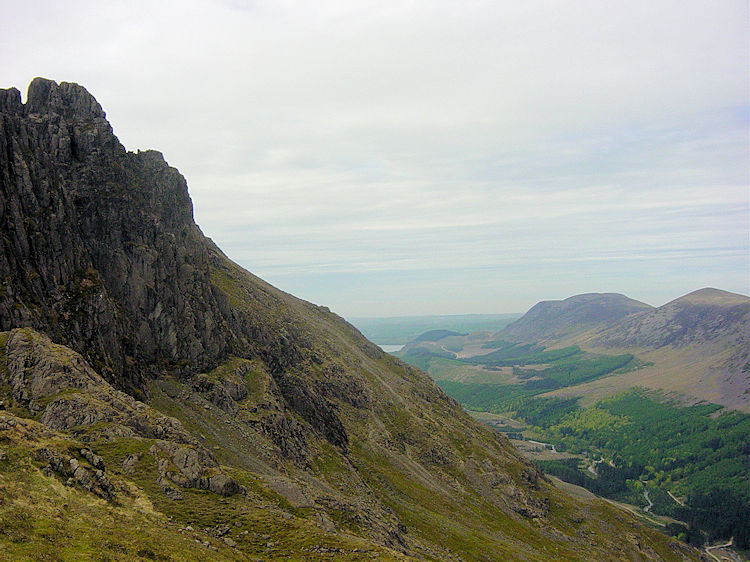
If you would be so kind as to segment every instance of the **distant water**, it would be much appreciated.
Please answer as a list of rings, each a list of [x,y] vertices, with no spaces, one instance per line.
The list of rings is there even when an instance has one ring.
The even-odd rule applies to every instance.
[[[394,353],[399,351],[405,346],[403,345],[380,345],[381,349],[386,352],[389,353]]]

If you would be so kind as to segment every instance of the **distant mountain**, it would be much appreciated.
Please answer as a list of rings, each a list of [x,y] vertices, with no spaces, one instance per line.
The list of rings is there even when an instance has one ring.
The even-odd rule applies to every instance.
[[[621,384],[632,378],[632,382],[655,388],[670,390],[750,413],[750,297],[711,288],[704,288],[681,297],[655,309],[631,315],[601,331],[581,335],[576,343],[585,348],[604,350],[628,351],[653,364],[636,374],[622,376]],[[592,383],[591,388],[604,383]]]
[[[497,338],[518,342],[536,342],[566,337],[602,326],[607,326],[631,314],[651,310],[652,306],[616,293],[589,293],[570,297],[563,300],[543,301],[535,305],[523,316],[503,329],[497,334]]]
[[[646,364],[637,370],[558,391],[554,394],[584,396],[600,398],[616,391],[638,386],[677,392],[688,399],[703,400],[750,413],[750,297],[711,288],[704,288],[685,295],[657,308],[645,307],[606,322],[575,322],[576,312],[584,308],[546,307],[544,321],[536,314],[536,319],[529,313],[507,330],[516,330],[509,334],[505,330],[499,334],[508,339],[525,335],[524,341],[532,340],[531,334],[540,334],[540,339],[553,346],[578,345],[583,349],[599,353],[629,353],[635,355]],[[529,327],[523,333],[516,325],[522,321]],[[581,313],[584,319],[591,317]]]
[[[4,561],[98,556],[103,559],[298,560],[347,559],[405,560],[406,556],[432,560],[669,559],[698,558],[697,553],[638,523],[631,515],[606,504],[582,504],[559,491],[504,438],[474,421],[424,373],[381,351],[338,315],[276,289],[229,260],[195,225],[185,179],[155,151],[128,153],[115,136],[99,103],[81,85],[34,79],[24,105],[17,89],[0,90],[0,457],[0,547]]]
[[[534,306],[522,317],[494,335],[491,339],[558,347],[576,345],[584,350],[607,354],[635,354],[644,365],[637,370],[557,391],[557,395],[574,395],[600,398],[610,393],[640,385],[679,393],[695,400],[703,400],[750,412],[750,297],[713,288],[705,288],[690,293],[656,308],[619,294],[582,294],[559,301],[543,301]]]
[[[711,288],[704,288],[685,295],[657,308],[646,310],[622,319],[591,339],[592,343],[606,347],[656,349],[666,346],[678,347],[695,346],[704,346],[713,344],[747,346],[750,338],[750,297]]]
[[[417,342],[436,342],[442,339],[453,336],[464,336],[469,335],[465,333],[461,333],[449,330],[439,330],[432,330],[424,333],[417,337],[414,341]]]
[[[371,341],[379,345],[403,345],[411,342],[425,332],[438,329],[447,329],[452,331],[472,333],[480,331],[494,332],[501,329],[522,315],[515,313],[511,314],[477,314],[412,316],[375,318],[361,317],[347,319]]]

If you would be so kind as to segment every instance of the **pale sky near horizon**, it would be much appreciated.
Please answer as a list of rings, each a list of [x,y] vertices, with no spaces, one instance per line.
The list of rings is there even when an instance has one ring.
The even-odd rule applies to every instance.
[[[232,259],[278,287],[347,316],[523,312],[538,301],[587,292],[619,292],[656,306],[706,285],[746,294],[750,291],[748,91],[748,3],[744,1],[421,1],[266,1],[240,0],[19,2],[0,0],[0,86],[25,89],[34,76],[81,83],[98,99],[127,150],[157,148],[187,179],[198,224]]]

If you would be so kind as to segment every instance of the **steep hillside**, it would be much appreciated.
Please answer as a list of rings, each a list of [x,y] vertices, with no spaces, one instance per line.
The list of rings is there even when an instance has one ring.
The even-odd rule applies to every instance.
[[[202,545],[206,558],[324,559],[414,556],[429,559],[499,560],[598,559],[683,559],[696,553],[638,524],[630,516],[602,503],[579,503],[558,491],[503,438],[473,421],[423,373],[382,352],[336,314],[275,289],[227,259],[196,227],[184,178],[155,151],[129,153],[118,143],[97,101],[79,85],[35,79],[24,105],[16,89],[0,90],[0,330],[0,387],[4,424],[0,426],[0,441],[11,451],[0,456],[0,469],[17,476],[0,480],[12,492],[0,498],[0,549],[20,559],[64,540],[75,554],[106,550],[114,558],[180,559],[189,555],[166,548],[188,536]],[[65,509],[83,510],[87,503],[87,515],[108,522],[101,528],[70,523]],[[120,522],[145,526],[142,550],[132,551]],[[166,542],[156,551],[151,538],[163,530]],[[28,484],[33,495],[18,493]]]
[[[512,437],[523,451],[544,470],[610,499],[640,507],[645,518],[653,514],[673,518],[669,521],[651,520],[693,545],[730,541],[743,550],[750,544],[747,445],[750,432],[750,416],[733,410],[750,411],[750,389],[748,353],[750,298],[714,289],[701,289],[656,309],[633,313],[608,325],[568,324],[568,332],[541,342],[511,342],[496,335],[476,338],[445,337],[436,342],[415,342],[404,347],[397,356],[427,371],[444,390],[482,419]],[[570,312],[561,306],[560,317],[548,316],[551,327],[569,322]]]
[[[750,297],[710,288],[704,288],[685,295],[662,306],[635,314],[618,322],[592,338],[590,343],[607,347],[629,347],[647,349],[657,349],[668,345],[673,347],[704,346],[711,343],[747,347],[747,340],[750,335]]]
[[[532,307],[524,316],[512,323],[497,334],[497,338],[520,342],[536,342],[570,336],[600,326],[607,326],[631,314],[648,310],[653,308],[646,304],[616,293],[592,293],[573,296],[559,301],[542,301]]]
[[[616,391],[638,386],[677,392],[687,397],[693,397],[750,413],[750,297],[710,288],[706,288],[688,294],[657,308],[628,316],[604,329],[580,334],[566,341],[588,349],[609,352],[631,352],[652,365],[636,372],[594,382],[559,393],[587,396],[589,400],[600,398]]]

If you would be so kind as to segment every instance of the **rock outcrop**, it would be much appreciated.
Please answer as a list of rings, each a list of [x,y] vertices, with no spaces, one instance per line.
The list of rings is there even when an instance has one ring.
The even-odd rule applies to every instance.
[[[48,475],[53,474],[62,478],[68,486],[76,484],[88,491],[106,500],[111,500],[115,498],[116,494],[115,488],[104,473],[103,468],[94,468],[88,469],[81,465],[77,459],[56,453],[45,447],[35,450],[35,460],[44,463],[43,472]]]
[[[81,356],[68,348],[53,343],[45,336],[30,329],[17,329],[0,334],[0,357],[4,366],[0,371],[0,385],[10,389],[9,405],[26,409],[48,428],[58,431],[67,431],[82,442],[109,441],[123,438],[156,439],[156,444],[151,449],[152,454],[160,459],[166,456],[178,470],[173,472],[164,471],[163,477],[182,487],[204,489],[226,496],[242,492],[242,487],[222,472],[214,457],[174,418],[163,415],[121,391],[115,389],[91,368]],[[53,472],[67,478],[71,478],[85,488],[105,498],[113,497],[112,489],[103,475],[104,463],[103,458],[87,448],[81,448],[80,455],[95,469],[92,475],[74,459],[62,459],[45,449],[37,457],[46,461]]]
[[[0,300],[0,329],[22,326],[39,327],[80,352],[111,381],[122,387],[143,389],[144,377],[157,364],[179,368],[178,362],[186,362],[196,371],[214,364],[228,345],[221,330],[224,321],[216,311],[227,310],[226,302],[210,282],[209,262],[213,246],[206,243],[192,219],[192,208],[184,178],[155,151],[129,153],[120,145],[96,100],[80,85],[37,79],[30,84],[27,104],[21,105],[17,90],[4,91],[0,127],[0,150],[3,156],[0,172],[0,223],[0,276],[4,298]]]
[[[243,296],[251,309],[239,311],[231,302],[238,297],[227,293],[228,260],[200,231],[194,222],[185,179],[155,151],[129,153],[120,145],[96,100],[79,85],[35,79],[30,86],[27,103],[22,106],[17,89],[4,91],[0,127],[0,226],[0,329],[30,325],[81,353],[112,385],[144,398],[148,379],[167,372],[184,375],[206,372],[232,356],[262,359],[279,378],[279,385],[290,406],[338,445],[345,446],[346,435],[331,403],[314,387],[289,374],[280,374],[296,363],[321,360],[310,335],[300,330],[297,315],[260,280]]]

